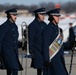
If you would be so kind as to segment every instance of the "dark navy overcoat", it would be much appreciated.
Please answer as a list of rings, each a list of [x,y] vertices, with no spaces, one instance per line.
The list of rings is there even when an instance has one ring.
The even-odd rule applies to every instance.
[[[34,55],[34,58],[32,60],[31,67],[38,68],[43,68],[43,59],[42,46],[42,32],[46,26],[46,23],[44,22],[42,22],[35,18],[33,22],[30,24],[28,28],[29,32],[29,47],[30,53],[31,51]]]
[[[53,23],[49,23],[48,26],[45,28],[45,30],[43,31],[43,34],[42,37],[43,37],[43,60],[44,60],[44,62],[47,62],[48,61],[49,62],[49,47],[51,43],[52,43],[55,39],[57,37],[58,33],[60,32],[58,31],[58,25],[55,25]],[[68,75],[68,73],[65,66],[64,55],[63,54],[64,54],[64,47],[66,44],[65,45],[63,44],[63,45],[59,51],[52,59],[50,63],[50,66],[49,66],[48,71],[49,73],[47,75]],[[68,45],[67,46],[68,46]],[[46,75],[46,74],[45,75]]]
[[[7,20],[7,21],[3,23],[0,27],[0,43],[1,55],[2,55],[5,67],[5,69],[13,69],[22,70],[22,67],[19,61],[18,56],[18,29],[15,23],[13,23],[9,20]]]

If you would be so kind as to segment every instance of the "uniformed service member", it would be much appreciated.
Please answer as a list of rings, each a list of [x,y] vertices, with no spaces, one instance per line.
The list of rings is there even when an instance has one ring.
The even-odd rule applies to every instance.
[[[4,69],[8,70],[7,71],[7,75],[18,75],[18,71],[20,70],[24,70],[23,69],[19,61],[18,56],[18,34],[19,36],[18,32],[18,28],[16,24],[15,23],[17,16],[18,12],[17,14],[17,9],[15,8],[11,9],[10,9],[6,11],[5,12],[7,16],[7,20],[0,26],[0,43],[1,55],[3,59],[5,67]]]
[[[42,37],[43,41],[43,57],[45,69],[44,71],[44,75],[68,75],[68,73],[66,69],[64,58],[64,54],[63,56],[64,52],[64,48],[66,45],[66,43],[63,44],[63,32],[61,28],[60,29],[58,25],[59,21],[60,13],[60,8],[56,8],[58,9],[53,9],[47,12],[48,17],[49,15],[48,21],[49,19],[49,23],[46,28],[43,32],[43,39]],[[71,40],[75,38],[73,38],[69,39],[72,41],[74,40]]]
[[[43,59],[42,46],[42,33],[46,26],[46,23],[44,22],[45,16],[45,8],[41,8],[37,9],[33,11],[35,15],[35,19],[31,22],[28,28],[29,34],[29,51],[32,56],[31,68],[32,67],[34,68],[37,69],[37,75],[41,75],[43,66]]]
[[[74,28],[72,23],[69,23],[69,37],[68,41],[71,43],[70,48],[71,46],[70,50],[74,44],[75,40],[75,35],[73,29]],[[71,38],[74,38],[72,41]]]

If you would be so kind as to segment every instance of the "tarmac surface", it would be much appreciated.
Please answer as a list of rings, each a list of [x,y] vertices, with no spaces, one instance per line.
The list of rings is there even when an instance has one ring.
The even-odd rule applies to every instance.
[[[30,66],[31,62],[31,58],[24,58],[25,54],[24,56],[24,53],[22,53],[23,55],[20,54],[19,57],[20,62],[21,62],[24,69],[23,71],[19,71],[18,74],[19,75],[38,75],[36,73],[36,69],[31,68]],[[76,52],[74,52],[73,59],[72,67],[71,74],[69,75],[76,75]],[[63,55],[65,56],[65,59],[66,67],[69,73],[70,65],[71,57],[71,53]],[[6,71],[4,70],[0,70],[0,75],[6,75]],[[23,58],[22,59],[22,57],[23,57]]]

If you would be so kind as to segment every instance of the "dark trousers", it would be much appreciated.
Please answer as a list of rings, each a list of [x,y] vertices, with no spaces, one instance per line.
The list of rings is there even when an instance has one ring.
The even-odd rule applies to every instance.
[[[42,69],[37,69],[37,75],[41,75],[42,73]]]
[[[18,70],[7,70],[7,75],[18,75]]]

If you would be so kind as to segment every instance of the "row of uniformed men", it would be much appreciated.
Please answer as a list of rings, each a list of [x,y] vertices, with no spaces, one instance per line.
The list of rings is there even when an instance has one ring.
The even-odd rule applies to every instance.
[[[69,39],[70,40],[68,44],[68,42],[64,43],[63,44],[61,47],[51,60],[51,62],[49,62],[49,46],[54,43],[51,43],[56,39],[58,35],[62,38],[59,38],[63,40],[63,35],[60,35],[59,33],[63,34],[62,33],[62,29],[60,29],[58,25],[60,14],[59,15],[60,11],[60,8],[51,10],[46,13],[45,12],[45,8],[40,8],[34,11],[35,15],[35,18],[33,22],[32,21],[28,27],[29,45],[29,51],[32,57],[32,61],[31,66],[32,67],[37,69],[37,75],[41,75],[43,70],[43,75],[68,75],[67,71],[65,66],[64,55],[63,56],[64,49],[69,49],[73,47],[75,36],[73,34],[72,28],[71,30],[72,34],[71,32]],[[0,27],[0,51],[1,57],[2,57],[4,62],[4,66],[0,68],[6,69],[7,71],[7,75],[18,75],[18,70],[23,70],[23,69],[19,61],[18,56],[18,29],[16,24],[15,23],[17,16],[16,18],[17,13],[17,9],[11,9],[4,12],[7,14],[7,21],[3,23]],[[49,22],[48,26],[44,21],[45,15],[46,14],[48,14],[49,18],[48,17]]]

